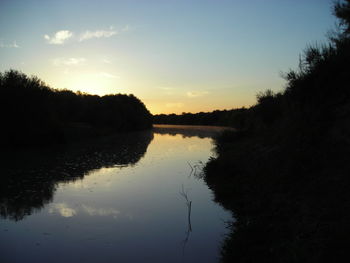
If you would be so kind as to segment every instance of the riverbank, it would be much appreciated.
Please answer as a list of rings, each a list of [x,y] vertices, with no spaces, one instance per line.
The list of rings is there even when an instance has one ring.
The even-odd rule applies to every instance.
[[[300,65],[298,69],[289,71],[285,76],[287,83],[285,89],[278,93],[268,90],[257,95],[257,104],[245,111],[246,120],[245,125],[237,132],[225,133],[216,140],[217,158],[211,160],[206,166],[205,180],[214,192],[216,201],[233,212],[236,221],[231,223],[231,233],[223,244],[222,253],[222,262],[332,262],[348,258],[347,247],[349,243],[350,222],[350,162],[350,91],[348,87],[349,80],[350,44],[350,1],[340,5],[336,3],[334,12],[343,24],[343,31],[335,34],[325,46],[309,46],[300,58]]]
[[[337,258],[344,258],[346,254],[346,246],[348,240],[350,213],[348,209],[350,205],[348,192],[350,181],[348,176],[349,166],[347,157],[350,153],[349,149],[340,145],[330,148],[329,144],[321,143],[319,148],[308,148],[299,149],[273,143],[273,136],[236,133],[227,133],[217,140],[218,159],[213,159],[207,164],[205,180],[214,192],[216,201],[232,211],[236,220],[231,226],[231,233],[227,238],[222,249],[222,262],[294,262],[330,262]]]

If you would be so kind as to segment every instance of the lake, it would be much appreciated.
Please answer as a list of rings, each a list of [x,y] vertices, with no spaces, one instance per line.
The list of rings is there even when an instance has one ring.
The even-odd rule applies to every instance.
[[[232,220],[232,215],[213,201],[213,194],[201,178],[203,167],[210,157],[214,155],[212,137],[224,128],[207,127],[156,125],[152,131],[137,132],[47,149],[18,151],[2,153],[1,160],[2,170],[2,183],[0,189],[0,261],[8,263],[26,262],[85,262],[219,262],[220,248],[227,232],[226,222]]]

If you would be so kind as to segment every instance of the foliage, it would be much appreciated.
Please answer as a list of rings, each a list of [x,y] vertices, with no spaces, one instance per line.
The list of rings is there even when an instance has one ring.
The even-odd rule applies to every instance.
[[[233,212],[236,220],[230,225],[232,232],[227,238],[222,249],[222,262],[329,262],[349,258],[346,247],[350,240],[347,234],[350,230],[348,222],[350,218],[349,177],[350,165],[348,160],[350,155],[350,104],[349,75],[350,53],[349,19],[350,1],[341,1],[335,5],[335,13],[340,20],[341,29],[336,38],[331,38],[329,44],[308,46],[301,57],[299,68],[285,73],[287,84],[284,91],[278,94],[268,91],[257,94],[257,104],[246,111],[247,118],[246,126],[237,133],[225,133],[216,140],[218,156],[207,164],[205,180],[214,191],[215,199]]]
[[[334,7],[334,12],[335,16],[339,19],[340,23],[340,25],[342,28],[344,34],[349,34],[350,32],[350,0],[344,0],[346,1],[338,2],[336,3]]]
[[[64,142],[108,133],[144,129],[151,127],[151,115],[148,111],[143,103],[133,95],[124,95],[120,94],[100,96],[86,94],[81,92],[75,93],[68,90],[57,90],[50,88],[42,81],[36,77],[29,77],[18,71],[14,70],[10,70],[0,74],[0,116],[2,125],[0,145],[14,146],[29,145],[42,145],[46,144]]]

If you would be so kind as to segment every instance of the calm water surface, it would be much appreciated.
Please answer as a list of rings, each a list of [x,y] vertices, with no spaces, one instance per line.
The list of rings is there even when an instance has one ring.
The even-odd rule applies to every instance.
[[[212,136],[218,132],[220,128],[180,126],[156,126],[153,131],[134,133],[89,143],[79,144],[60,149],[9,153],[2,157],[3,179],[0,196],[0,262],[100,262],[218,262],[220,246],[226,232],[225,222],[231,220],[231,214],[212,201],[213,195],[201,178],[201,169],[213,152]],[[185,195],[192,203],[189,221]]]

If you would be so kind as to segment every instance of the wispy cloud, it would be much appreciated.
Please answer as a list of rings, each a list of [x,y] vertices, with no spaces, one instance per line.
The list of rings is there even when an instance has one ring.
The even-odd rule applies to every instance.
[[[175,89],[174,88],[167,86],[163,86],[159,87],[159,89],[167,91],[171,90]]]
[[[108,59],[102,59],[102,62],[106,64],[111,64],[112,62]]]
[[[125,25],[125,26],[118,30],[114,29],[114,27],[110,25],[109,29],[105,30],[104,29],[98,30],[87,30],[76,35],[78,36],[76,37],[73,36],[76,34],[71,31],[67,30],[62,30],[58,31],[51,36],[47,34],[44,35],[44,39],[46,39],[47,43],[57,45],[61,45],[65,43],[68,39],[74,38],[75,41],[80,41],[80,42],[95,38],[109,38],[120,33],[123,33],[131,30],[131,26],[127,25]]]
[[[204,96],[209,94],[209,92],[207,91],[190,91],[186,93],[187,97],[192,98]]]
[[[53,65],[58,66],[75,66],[83,64],[87,61],[86,60],[85,58],[56,58],[54,59],[53,60]]]
[[[177,103],[166,103],[166,107],[173,108],[180,108],[184,106],[184,104],[180,102],[175,102]]]
[[[112,79],[120,78],[120,76],[115,75],[105,72],[101,72],[97,74],[97,76],[107,78],[114,78]]]
[[[122,32],[126,32],[132,29],[131,28],[129,25],[125,25],[121,30]]]
[[[168,95],[173,95],[174,93],[174,88],[165,86],[160,87],[158,88],[161,89],[163,94]]]
[[[81,34],[80,35],[79,41],[90,40],[88,39],[97,38],[108,38],[113,36],[114,35],[118,34],[118,31],[114,30],[111,26],[109,30],[100,30],[92,31],[88,30]]]
[[[73,36],[73,32],[72,32],[68,30],[59,30],[61,31],[57,31],[53,36],[50,36],[46,34],[45,33],[44,37],[47,41],[49,44],[62,45],[66,41]]]
[[[0,48],[19,48],[19,46],[16,41],[14,41],[10,44],[6,44],[1,41],[0,44]]]

